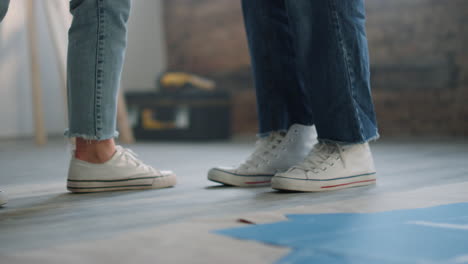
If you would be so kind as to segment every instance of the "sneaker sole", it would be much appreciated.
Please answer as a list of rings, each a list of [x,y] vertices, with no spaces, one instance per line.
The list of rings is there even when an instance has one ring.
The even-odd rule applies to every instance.
[[[368,173],[364,174],[340,178],[335,179],[331,180],[311,180],[290,178],[282,176],[275,176],[272,180],[272,188],[278,190],[294,191],[307,192],[317,192],[337,190],[348,188],[370,185],[376,184],[376,173]]]
[[[176,185],[177,179],[175,174],[168,174],[168,175],[149,177],[136,178],[132,179],[114,180],[68,180],[67,184],[67,188],[70,192],[75,193],[83,193],[106,192],[114,191],[133,190],[155,189],[159,189],[172,187]]]
[[[275,175],[242,175],[229,172],[217,169],[213,169],[208,172],[208,179],[213,182],[220,183],[226,185],[241,187],[259,187],[270,186],[272,177]]]

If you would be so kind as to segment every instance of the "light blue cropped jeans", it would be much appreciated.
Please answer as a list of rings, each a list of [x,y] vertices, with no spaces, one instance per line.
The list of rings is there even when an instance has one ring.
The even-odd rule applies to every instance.
[[[127,21],[129,16],[131,0],[70,0],[70,10],[73,16],[73,21],[69,33],[67,80],[69,117],[69,129],[64,133],[69,137],[78,137],[91,140],[103,140],[113,138],[117,136],[116,126],[117,98],[126,47],[127,31]],[[4,17],[8,10],[9,0],[0,0],[0,22]]]

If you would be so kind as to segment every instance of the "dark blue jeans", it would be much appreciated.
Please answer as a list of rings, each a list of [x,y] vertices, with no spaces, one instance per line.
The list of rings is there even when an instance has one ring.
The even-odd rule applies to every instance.
[[[6,14],[8,9],[10,0],[0,0],[0,22],[2,21]]]
[[[370,90],[369,58],[365,25],[365,11],[364,0],[242,0],[245,23],[251,55],[257,95],[260,134],[264,135],[274,131],[286,130],[293,124],[311,125],[315,124],[320,140],[345,143],[363,143],[378,137],[375,113]]]

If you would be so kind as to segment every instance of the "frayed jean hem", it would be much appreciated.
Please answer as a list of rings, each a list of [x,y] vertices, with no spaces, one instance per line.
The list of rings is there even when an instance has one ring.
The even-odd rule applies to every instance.
[[[368,139],[352,142],[346,142],[333,140],[321,138],[317,138],[320,143],[329,143],[343,145],[353,145],[362,144],[370,142],[377,141],[380,137],[379,133],[378,135],[377,133],[375,136]]]
[[[261,132],[257,134],[257,138],[264,138],[270,136],[271,133],[287,133],[292,126],[295,125],[310,126],[314,126],[314,123],[312,122],[295,122],[291,124],[286,128],[278,128],[272,129],[266,132]]]
[[[256,134],[257,138],[265,138],[271,135],[271,134],[276,132],[277,133],[287,133],[288,131],[288,129],[283,129],[279,130],[275,130],[267,132],[261,133]]]
[[[96,135],[92,135],[79,133],[75,133],[71,132],[68,130],[67,129],[64,133],[64,136],[70,138],[81,138],[87,140],[96,140],[101,141],[116,138],[119,136],[119,132],[115,131],[113,134],[107,135],[98,136]]]

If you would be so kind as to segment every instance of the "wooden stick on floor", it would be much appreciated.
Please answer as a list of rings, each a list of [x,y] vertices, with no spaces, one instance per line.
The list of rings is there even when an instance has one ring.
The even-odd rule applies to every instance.
[[[119,138],[121,142],[126,144],[130,144],[135,142],[135,140],[132,129],[131,128],[128,119],[128,115],[127,108],[124,96],[123,97],[123,93],[120,89],[118,97],[117,119],[118,127],[120,132],[120,136]]]
[[[48,0],[44,2],[49,32],[51,36],[52,43],[54,48],[57,61],[57,68],[59,73],[61,90],[65,106],[64,117],[68,123],[68,113],[67,104],[68,106],[67,95],[66,73],[67,67],[66,65],[67,61],[67,45],[68,47],[67,35],[68,29],[71,23],[71,15],[67,11],[68,3],[61,0]]]
[[[38,38],[37,33],[35,26],[36,20],[34,9],[36,2],[35,0],[28,0],[26,3],[26,9],[27,15],[26,15],[28,31],[30,58],[31,79],[33,103],[33,112],[35,128],[35,141],[37,145],[43,145],[47,143],[47,138],[45,130],[43,108],[41,83],[40,74],[38,47],[38,43],[37,42]]]

